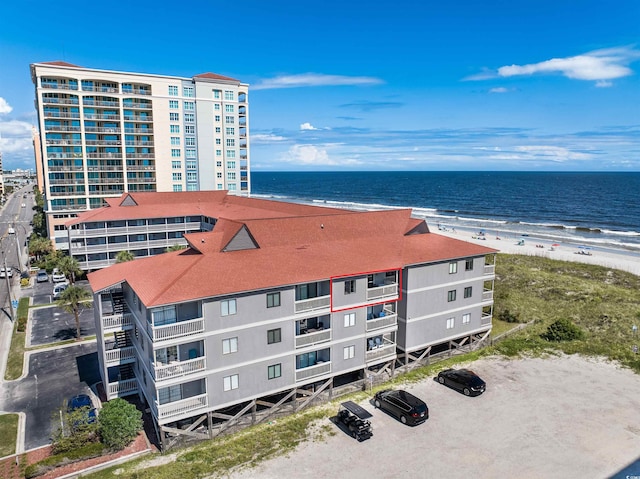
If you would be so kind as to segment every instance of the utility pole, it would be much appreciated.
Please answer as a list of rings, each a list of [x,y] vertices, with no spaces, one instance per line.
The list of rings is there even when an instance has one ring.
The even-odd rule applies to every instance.
[[[9,310],[10,318],[13,323],[14,320],[13,307],[11,295],[11,290],[9,276],[7,268],[6,257],[5,255],[4,257],[4,251],[2,251],[3,257],[5,276],[7,286],[7,290],[9,303]]]
[[[14,226],[16,244],[17,264],[21,274],[22,272],[22,266],[20,250],[20,246],[19,235],[18,231]]]

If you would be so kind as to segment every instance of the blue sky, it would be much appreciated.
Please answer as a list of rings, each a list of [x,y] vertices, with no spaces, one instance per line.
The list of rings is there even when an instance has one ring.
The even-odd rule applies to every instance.
[[[209,71],[249,82],[251,154],[252,170],[403,170],[640,171],[640,2],[636,0],[560,0],[361,1],[300,2],[252,0],[229,2],[198,0],[183,3],[162,1],[54,3],[37,0],[4,3],[0,33],[0,148],[5,168],[34,168],[30,129],[36,123],[29,63],[60,60],[90,68],[121,70],[189,77]]]

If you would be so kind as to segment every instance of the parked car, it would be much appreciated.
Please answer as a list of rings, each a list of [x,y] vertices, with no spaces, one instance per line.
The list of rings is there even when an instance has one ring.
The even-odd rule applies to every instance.
[[[11,278],[13,277],[13,273],[11,269],[12,268],[7,268],[1,267],[0,270],[0,278],[7,278],[5,277]]]
[[[23,203],[21,205],[22,208],[26,207],[26,205],[27,204]]]
[[[457,390],[460,391],[467,396],[477,396],[483,393],[486,389],[486,383],[476,374],[472,371],[467,369],[447,369],[440,372],[437,377],[438,382]]]
[[[52,293],[53,299],[59,299],[59,298],[64,291],[68,288],[69,284],[65,282],[66,283],[58,283],[54,285],[53,291]]]
[[[9,227],[8,230],[8,234],[15,234],[15,229],[13,227]]]
[[[66,277],[58,268],[54,268],[52,274],[52,278],[53,282],[62,282],[66,281]]]
[[[81,409],[85,409],[87,413],[87,422],[91,423],[95,422],[96,418],[96,410],[94,406],[90,397],[86,394],[81,394],[73,397],[68,400],[67,407],[67,412],[72,412]]]
[[[46,271],[47,270],[42,269],[37,272],[36,279],[37,283],[46,282],[48,282],[49,281],[49,277]]]
[[[384,390],[377,393],[374,397],[374,403],[376,408],[384,410],[399,419],[402,423],[415,426],[425,422],[429,416],[429,411],[425,402],[408,392],[401,390]]]
[[[354,438],[361,442],[373,436],[373,433],[369,419],[373,416],[363,408],[351,401],[347,401],[341,404],[336,419],[339,425]]]

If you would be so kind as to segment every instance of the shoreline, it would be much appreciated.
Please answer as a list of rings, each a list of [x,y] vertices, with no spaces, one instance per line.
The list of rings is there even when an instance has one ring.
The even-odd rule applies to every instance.
[[[534,256],[589,264],[593,264],[624,271],[640,276],[640,253],[620,248],[592,246],[585,247],[579,243],[558,242],[545,238],[540,238],[535,236],[506,234],[502,236],[499,231],[491,230],[482,235],[477,231],[466,228],[453,228],[435,225],[430,227],[431,233],[449,237],[489,247],[497,250],[501,253]]]

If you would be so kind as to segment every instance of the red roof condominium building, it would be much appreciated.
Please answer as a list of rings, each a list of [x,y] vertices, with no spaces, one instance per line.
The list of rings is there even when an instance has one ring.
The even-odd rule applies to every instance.
[[[424,221],[412,217],[410,209],[358,212],[237,198],[225,206],[220,198],[217,205],[203,206],[203,215],[215,219],[213,229],[185,235],[188,249],[118,264],[88,274],[93,292],[100,371],[108,398],[137,394],[146,401],[164,442],[167,434],[186,429],[192,436],[198,427],[209,426],[208,436],[252,412],[254,418],[265,417],[289,402],[306,402],[322,391],[369,377],[382,376],[431,354],[457,347],[477,347],[491,331],[495,250],[432,233]]]

